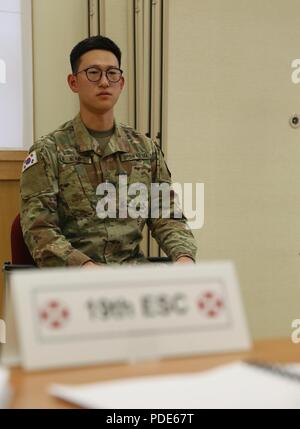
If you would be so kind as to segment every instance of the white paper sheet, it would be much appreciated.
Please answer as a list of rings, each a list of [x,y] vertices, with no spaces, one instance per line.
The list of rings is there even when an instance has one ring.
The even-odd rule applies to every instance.
[[[69,402],[74,403],[84,408],[131,409],[166,409],[239,408],[293,408],[300,409],[300,383],[258,368],[253,367],[241,362],[235,363],[200,373],[194,373],[181,375],[146,377],[135,379],[130,379],[79,386],[52,385],[50,389],[51,394]]]
[[[296,374],[299,374],[300,376],[300,364],[295,364],[295,363],[293,364],[289,364],[285,366],[286,369]]]

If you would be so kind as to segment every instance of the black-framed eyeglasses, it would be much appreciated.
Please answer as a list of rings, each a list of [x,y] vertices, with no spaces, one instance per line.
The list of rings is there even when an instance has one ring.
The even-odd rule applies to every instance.
[[[108,81],[112,83],[116,83],[120,81],[122,77],[123,71],[122,69],[112,67],[104,71],[97,67],[90,67],[73,74],[76,76],[80,73],[85,72],[88,80],[91,82],[99,82],[102,78],[103,73],[105,73],[105,75]]]

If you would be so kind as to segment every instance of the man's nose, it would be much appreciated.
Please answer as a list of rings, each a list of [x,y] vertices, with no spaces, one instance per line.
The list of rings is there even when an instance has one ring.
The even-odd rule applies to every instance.
[[[102,86],[107,87],[109,86],[109,82],[107,78],[106,73],[102,72],[102,74],[101,78],[98,83],[98,85],[104,87]]]

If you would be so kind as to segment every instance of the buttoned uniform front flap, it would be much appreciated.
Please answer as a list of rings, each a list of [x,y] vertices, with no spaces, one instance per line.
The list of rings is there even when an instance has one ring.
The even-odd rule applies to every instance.
[[[151,192],[152,173],[151,166],[151,153],[140,151],[138,152],[121,154],[120,158],[123,168],[127,174],[128,185],[127,206],[133,210],[132,215],[135,211],[137,215],[140,212],[140,216],[136,220],[139,229],[142,230],[145,223],[145,219],[148,215],[148,210]]]
[[[92,160],[90,156],[82,156],[76,153],[60,153],[58,157],[59,163],[59,193],[60,197],[67,207],[68,207],[67,214],[78,216],[82,216],[94,213],[92,202],[93,189],[90,182],[86,169],[88,165],[92,164]]]

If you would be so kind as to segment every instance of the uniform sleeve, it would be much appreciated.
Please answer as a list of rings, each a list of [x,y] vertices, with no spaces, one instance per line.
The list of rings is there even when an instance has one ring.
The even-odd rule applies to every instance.
[[[162,216],[164,203],[162,191],[159,193],[159,197],[155,198],[153,194],[151,200],[151,207],[159,207],[160,216],[149,217],[147,222],[151,232],[152,236],[158,243],[165,253],[175,261],[182,256],[187,256],[191,258],[195,261],[197,249],[197,246],[193,235],[187,223],[187,219],[182,212],[178,218],[178,212],[174,192],[171,190],[169,201],[167,203],[167,207],[170,207],[169,216]],[[171,185],[171,174],[164,159],[163,153],[157,144],[155,142],[153,146],[152,169],[154,173],[153,176],[153,183],[159,185],[164,184]]]
[[[31,148],[30,153],[24,163],[21,179],[21,223],[24,239],[31,254],[36,263],[40,267],[79,266],[92,259],[86,255],[72,247],[70,243],[62,233],[59,222],[57,199],[58,195],[57,165],[56,156],[56,150],[54,142],[40,141]]]

